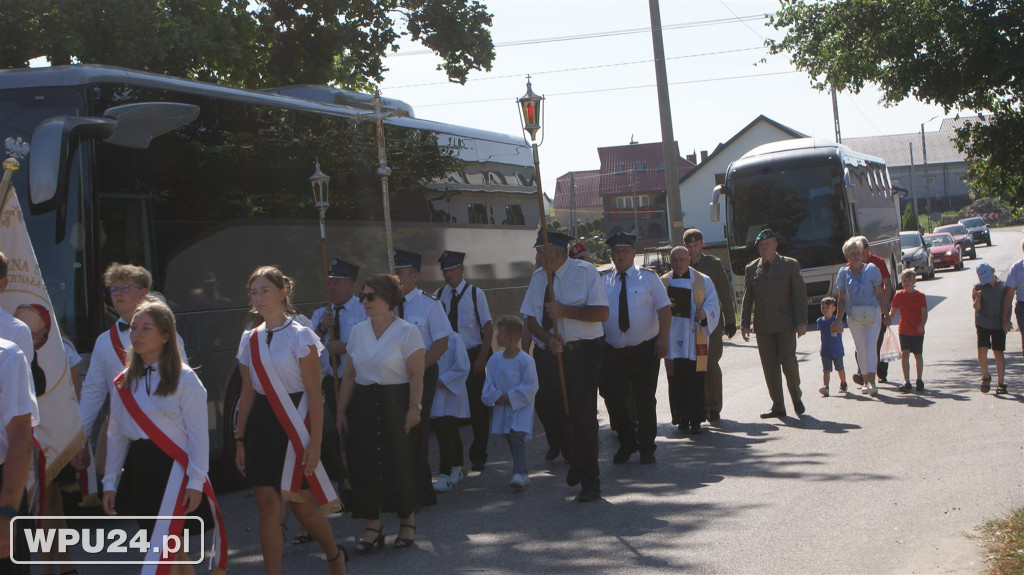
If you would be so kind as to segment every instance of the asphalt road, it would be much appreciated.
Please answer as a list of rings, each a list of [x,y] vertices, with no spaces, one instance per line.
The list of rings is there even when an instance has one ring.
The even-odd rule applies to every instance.
[[[1024,365],[1019,332],[1008,334],[1008,395],[980,394],[970,293],[977,261],[968,261],[965,271],[940,271],[935,280],[918,283],[928,300],[930,315],[924,347],[926,392],[902,395],[892,384],[881,384],[877,399],[856,393],[843,396],[821,397],[817,332],[810,332],[798,341],[806,415],[782,420],[759,420],[758,414],[770,407],[754,341],[745,344],[738,335],[724,348],[725,404],[720,425],[698,436],[682,435],[670,424],[664,375],[659,390],[660,425],[656,465],[610,463],[617,445],[602,407],[601,454],[603,500],[586,505],[572,502],[578,488],[565,487],[565,462],[543,463],[545,444],[539,422],[530,448],[531,486],[516,494],[507,487],[512,468],[506,444],[492,439],[488,469],[471,475],[451,493],[439,496],[440,504],[420,511],[414,549],[392,550],[397,519],[385,517],[388,548],[349,561],[351,573],[981,573],[985,566],[974,528],[1024,504]],[[221,494],[231,546],[230,573],[261,573],[255,502],[247,491]],[[978,248],[979,259],[993,264],[1001,278],[1020,254],[1020,227],[993,230],[995,246]],[[322,552],[313,543],[285,549],[285,573],[327,572]],[[330,519],[338,540],[351,549],[362,525],[345,514]],[[134,568],[82,566],[80,573],[135,573]],[[853,366],[853,343],[846,333],[847,366]],[[898,381],[902,370],[894,363],[889,373]]]

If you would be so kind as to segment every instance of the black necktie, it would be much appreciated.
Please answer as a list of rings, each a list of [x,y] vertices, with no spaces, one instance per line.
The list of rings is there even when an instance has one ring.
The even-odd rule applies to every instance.
[[[146,382],[145,380],[146,385],[147,395],[152,395],[150,387],[150,374],[156,370],[151,366],[147,366],[145,371],[146,373]]]
[[[457,332],[458,330],[459,308],[459,304],[461,300],[461,296],[456,292],[455,288],[452,288],[451,293],[450,308],[448,314],[448,318],[450,322],[452,329]]]
[[[771,263],[769,260],[764,260],[763,263],[763,270],[766,275],[768,273],[770,269]]]
[[[544,304],[542,307],[543,311],[542,316],[542,328],[546,331],[550,331],[553,326],[553,322],[548,313],[546,304],[552,301],[551,295],[553,290],[549,290],[546,286],[544,292]],[[554,280],[554,276],[552,274],[552,281]]]
[[[130,329],[130,325],[127,323],[123,321],[118,321],[117,324],[119,331],[124,332],[124,331],[128,331]]]
[[[405,300],[404,295],[398,306],[398,317],[402,319],[404,319],[404,306]]]
[[[334,326],[332,329],[332,341],[340,341],[340,316],[341,306],[334,306]],[[334,365],[339,365],[339,361],[340,355],[336,354],[332,355]]]
[[[626,287],[626,271],[619,271],[618,275],[621,282],[621,286],[619,298],[618,315],[619,328],[621,332],[627,332],[630,326],[628,307],[628,301]]]

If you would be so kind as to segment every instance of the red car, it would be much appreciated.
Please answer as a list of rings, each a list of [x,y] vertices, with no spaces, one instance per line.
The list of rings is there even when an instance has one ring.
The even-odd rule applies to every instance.
[[[964,268],[962,251],[960,246],[950,233],[933,233],[924,235],[924,241],[932,255],[935,269],[951,267],[955,270],[961,270]]]
[[[936,227],[932,233],[950,233],[953,237],[955,241],[961,248],[962,256],[977,259],[976,249],[971,234],[964,225],[959,223]]]

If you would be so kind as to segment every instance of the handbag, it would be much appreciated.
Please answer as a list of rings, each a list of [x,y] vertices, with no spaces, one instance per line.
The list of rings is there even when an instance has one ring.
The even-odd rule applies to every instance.
[[[883,362],[892,362],[901,359],[901,348],[898,336],[890,325],[885,334],[879,355],[879,360]]]
[[[879,308],[873,305],[851,305],[847,311],[847,317],[850,323],[861,325],[872,325],[880,316]]]

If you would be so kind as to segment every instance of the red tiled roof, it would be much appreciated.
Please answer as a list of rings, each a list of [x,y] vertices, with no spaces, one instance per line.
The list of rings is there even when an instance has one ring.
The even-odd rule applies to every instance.
[[[661,191],[665,189],[662,145],[659,141],[654,143],[636,144],[599,148],[598,153],[601,161],[599,191],[600,197],[628,193],[651,191]],[[677,180],[693,170],[696,165],[681,157],[677,161]],[[678,144],[675,152],[678,158]]]
[[[557,178],[553,207],[557,209],[570,209],[570,184],[575,182],[575,204],[576,208],[600,207],[602,203],[599,194],[600,170],[585,170],[569,172]]]

